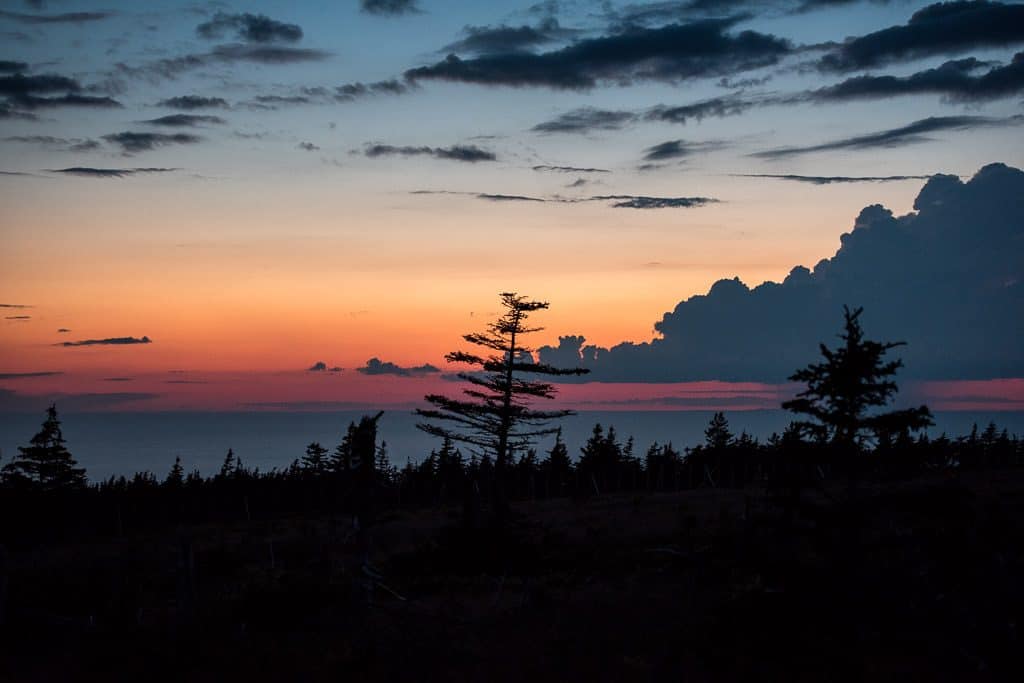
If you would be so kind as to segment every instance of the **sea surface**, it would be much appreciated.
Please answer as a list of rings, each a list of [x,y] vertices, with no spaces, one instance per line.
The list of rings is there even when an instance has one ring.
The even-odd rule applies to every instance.
[[[304,454],[305,446],[315,440],[333,451],[350,421],[356,420],[367,411],[339,411],[335,412],[249,412],[69,413],[60,415],[68,448],[94,481],[137,471],[150,471],[162,478],[179,455],[187,471],[197,469],[206,476],[217,472],[229,447],[248,466],[266,470],[285,467]],[[620,411],[612,412],[582,412],[561,422],[564,439],[575,456],[597,423],[614,426],[622,441],[633,435],[636,453],[641,456],[653,442],[672,443],[679,449],[701,443],[711,411]],[[438,446],[438,440],[416,429],[417,416],[405,411],[387,411],[379,422],[378,441],[386,441],[391,462],[400,467],[410,460],[416,463]],[[976,422],[981,428],[990,421],[1024,437],[1024,412],[938,412],[932,434],[965,435]],[[39,429],[45,415],[0,413],[0,464],[8,461]],[[793,415],[780,410],[726,412],[733,432],[745,431],[761,440],[784,428]],[[553,438],[539,442],[538,451],[549,449]]]

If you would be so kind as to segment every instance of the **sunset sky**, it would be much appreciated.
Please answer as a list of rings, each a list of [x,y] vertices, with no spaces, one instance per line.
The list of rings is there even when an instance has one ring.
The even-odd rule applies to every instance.
[[[729,311],[765,309],[759,294],[721,286],[702,299],[719,279],[787,283],[791,295],[805,276],[819,288],[812,313],[793,296],[769,305],[814,317],[787,328],[801,341],[792,358],[812,360],[818,342],[839,328],[842,304],[864,305],[867,333],[908,339],[910,395],[949,408],[1024,409],[1022,181],[1024,162],[1024,5],[1012,3],[825,0],[696,0],[656,2],[371,0],[336,2],[3,1],[0,11],[0,411],[56,396],[81,409],[229,409],[411,404],[427,390],[448,390],[443,356],[497,313],[499,291],[519,291],[551,302],[535,344],[593,361],[595,382],[565,387],[565,400],[575,406],[767,407],[785,395],[783,366],[795,369],[787,354],[762,374],[746,350],[697,335],[705,324],[747,341],[765,332],[734,327]],[[952,338],[939,338],[922,317],[941,296]],[[978,217],[968,236],[965,220],[950,228],[950,216]],[[883,229],[902,236],[879,247]]]

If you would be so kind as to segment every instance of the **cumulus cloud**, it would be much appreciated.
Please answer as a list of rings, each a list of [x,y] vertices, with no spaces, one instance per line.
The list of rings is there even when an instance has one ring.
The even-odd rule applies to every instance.
[[[152,119],[144,120],[137,122],[144,124],[167,127],[194,127],[201,126],[205,124],[223,124],[227,122],[221,117],[210,115],[178,114],[173,114]]]
[[[368,144],[364,150],[364,155],[371,158],[386,156],[428,156],[436,158],[473,163],[484,161],[496,161],[497,157],[494,153],[480,148],[474,145],[455,145],[448,147],[410,146],[395,146],[384,144]]]
[[[97,345],[124,345],[149,344],[153,342],[147,335],[140,338],[130,337],[122,337],[99,339],[89,339],[76,341],[60,342],[54,345],[65,347],[96,346]]]
[[[955,0],[930,5],[916,11],[904,25],[890,27],[848,40],[820,59],[818,65],[821,70],[843,72],[880,66],[894,62],[934,56],[961,53],[972,49],[1006,47],[1024,43],[1024,5],[993,2],[986,0]]]
[[[406,377],[428,374],[439,373],[440,369],[430,364],[425,364],[420,366],[408,367],[403,367],[387,361],[383,361],[375,357],[368,360],[365,366],[356,369],[359,372],[368,375],[392,375]]]
[[[119,178],[128,177],[140,174],[163,173],[179,170],[172,168],[147,168],[143,167],[133,168],[104,168],[82,167],[70,167],[62,169],[51,169],[46,172],[76,176],[98,178]]]
[[[193,134],[181,133],[172,134],[124,131],[120,133],[104,135],[103,139],[113,144],[120,146],[124,153],[129,154],[152,150],[163,146],[183,144],[192,144],[200,142],[202,138]]]
[[[654,325],[660,338],[644,343],[625,342],[607,349],[585,344],[583,336],[564,337],[558,346],[538,349],[541,362],[582,366],[592,370],[589,380],[670,382],[712,379],[780,381],[818,357],[818,342],[832,343],[841,324],[842,305],[864,306],[864,328],[871,339],[908,341],[898,352],[907,365],[901,376],[919,379],[982,379],[1023,376],[1024,367],[1019,341],[1024,337],[1024,252],[1019,248],[1024,235],[1024,171],[994,163],[982,169],[967,183],[954,176],[936,175],[925,183],[914,204],[914,212],[898,218],[879,204],[862,209],[850,233],[841,235],[839,251],[812,267],[795,266],[782,283],[766,282],[752,289],[737,279],[718,280],[707,293],[684,300]]]
[[[418,13],[421,11],[418,6],[416,0],[360,0],[360,4],[361,10],[365,13],[376,15],[393,16]]]
[[[245,13],[233,14],[218,12],[210,20],[197,26],[196,31],[200,37],[208,39],[222,38],[227,32],[234,32],[236,38],[248,42],[256,43],[285,42],[298,42],[303,36],[303,31],[298,25],[285,23],[274,20],[265,15]]]
[[[193,95],[188,95],[184,96],[178,96],[162,100],[158,102],[158,106],[182,110],[190,110],[210,108],[229,108],[229,104],[225,99],[218,97],[208,97]]]
[[[588,133],[595,130],[617,130],[636,119],[636,115],[632,112],[624,111],[603,110],[591,107],[583,107],[562,114],[550,120],[538,124],[532,127],[532,131],[542,133]]]
[[[784,39],[750,30],[731,32],[741,17],[733,17],[651,28],[630,27],[618,33],[581,40],[561,49],[540,53],[514,53],[482,56],[464,60],[453,54],[436,64],[408,70],[405,75],[410,80],[445,80],[496,86],[539,86],[557,89],[583,90],[590,89],[601,83],[623,84],[650,80],[676,82],[690,78],[727,75],[746,70],[773,65],[792,51],[791,45]]]
[[[776,159],[824,151],[845,150],[864,150],[896,147],[926,142],[932,139],[927,134],[937,132],[1024,124],[1024,115],[1001,118],[965,115],[960,116],[928,117],[897,128],[885,130],[874,133],[835,140],[815,145],[784,147],[753,153],[752,156],[768,159]]]

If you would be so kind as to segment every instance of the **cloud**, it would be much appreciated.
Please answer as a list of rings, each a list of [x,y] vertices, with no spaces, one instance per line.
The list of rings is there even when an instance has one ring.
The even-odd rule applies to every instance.
[[[31,320],[31,316],[27,315],[17,315],[13,316],[5,316],[5,320],[20,321],[24,321]]]
[[[781,103],[778,98],[766,96],[746,96],[741,93],[732,94],[703,100],[690,104],[677,106],[657,105],[646,112],[644,116],[646,120],[685,124],[692,119],[699,122],[706,118],[722,118],[741,114],[752,108],[769,104]]]
[[[101,178],[122,178],[140,174],[163,173],[179,170],[174,168],[104,168],[82,167],[70,167],[62,169],[51,169],[46,172],[84,177]]]
[[[375,15],[384,16],[395,16],[407,14],[420,13],[416,0],[360,0],[360,5],[362,12]]]
[[[538,54],[520,53],[489,55],[463,60],[453,54],[432,65],[408,70],[405,75],[408,80],[444,80],[495,86],[531,87],[577,90],[591,89],[599,83],[625,84],[649,80],[675,82],[691,78],[727,75],[746,70],[773,65],[793,50],[789,42],[777,37],[748,30],[732,34],[728,31],[740,21],[740,17],[668,25],[653,29],[631,28],[615,34],[581,40],[564,48]]]
[[[645,209],[684,208],[695,208],[718,202],[720,200],[704,197],[660,197],[625,195],[605,195],[590,197],[590,201],[602,201],[609,200],[614,202],[610,205],[614,208]]]
[[[974,49],[1005,47],[1024,43],[1024,5],[976,0],[956,0],[927,6],[914,13],[905,25],[895,26],[850,39],[819,60],[818,66],[821,70],[843,72],[880,66],[894,62],[963,52]]]
[[[127,131],[119,133],[102,136],[104,140],[121,147],[124,153],[129,154],[152,150],[159,147],[178,144],[192,144],[197,143],[203,139],[193,134],[181,133],[168,134],[160,133],[136,132]]]
[[[188,95],[184,96],[178,96],[162,100],[156,104],[159,106],[183,110],[191,110],[209,108],[229,108],[229,104],[225,99],[218,97],[208,97],[193,95]]]
[[[364,155],[371,158],[386,156],[430,156],[435,158],[474,163],[484,161],[496,161],[497,157],[494,153],[480,148],[474,145],[454,145],[447,148],[423,146],[418,147],[410,146],[395,146],[383,144],[369,144],[364,150]]]
[[[307,151],[319,151],[320,147],[310,142],[304,142],[300,142],[297,146],[297,148]]]
[[[440,369],[430,364],[425,364],[420,366],[408,367],[402,367],[390,362],[383,361],[375,357],[368,360],[364,367],[357,368],[358,372],[368,375],[392,375],[406,377],[428,374],[439,373]]]
[[[605,110],[589,107],[583,107],[562,114],[551,120],[537,124],[531,128],[532,131],[542,133],[588,133],[593,130],[617,130],[636,119],[636,115],[632,112]]]
[[[573,204],[596,201],[611,202],[611,208],[652,209],[675,208],[694,208],[718,202],[718,200],[704,197],[658,197],[631,195],[601,195],[579,198],[570,198],[558,196],[543,198],[520,195],[439,190],[418,190],[410,193],[417,195],[437,194],[450,195],[462,195],[493,202],[543,202],[561,204]]]
[[[114,12],[72,12],[46,15],[42,14],[30,14],[5,11],[0,11],[0,18],[27,24],[47,24],[70,23],[78,24],[104,20],[114,16]]]
[[[68,333],[72,331],[71,329],[67,328],[59,328],[56,333]]]
[[[334,99],[340,102],[350,101],[370,95],[379,95],[384,94],[393,95],[404,94],[415,88],[415,85],[392,79],[365,83],[360,82],[350,83],[335,87]]]
[[[443,48],[442,51],[451,53],[492,54],[502,54],[520,52],[542,45],[567,39],[580,32],[570,29],[563,29],[554,17],[549,17],[535,27],[526,25],[516,26],[499,25],[495,27],[487,26],[467,26],[462,30],[465,37]]]
[[[184,73],[211,66],[244,62],[272,65],[282,65],[322,61],[327,59],[333,54],[324,50],[292,47],[281,45],[251,44],[227,44],[214,47],[210,52],[185,54],[181,56],[161,59],[137,66],[121,63],[115,65],[114,77],[122,76],[152,80],[165,79],[174,79]]]
[[[909,175],[875,176],[812,176],[789,174],[732,174],[736,177],[747,177],[777,179],[819,185],[873,182],[887,182],[929,179],[932,175]]]
[[[0,77],[0,96],[7,97],[6,107],[13,105],[30,110],[43,108],[66,107],[85,107],[118,108],[122,106],[119,102],[109,97],[84,95],[79,92],[84,88],[77,80],[56,74],[23,75],[19,72],[11,75]],[[53,93],[65,93],[61,95],[52,96]],[[16,112],[7,117],[16,116]]]
[[[227,122],[221,117],[209,115],[177,114],[172,114],[152,119],[139,121],[139,123],[158,126],[171,127],[196,127],[205,124],[223,124]]]
[[[1018,116],[999,118],[976,116],[959,116],[931,117],[913,122],[901,127],[864,135],[841,139],[815,145],[798,147],[784,147],[754,153],[750,156],[768,159],[777,159],[823,151],[844,150],[863,150],[896,147],[925,142],[932,139],[926,134],[944,131],[1024,124],[1024,116]]]
[[[564,166],[538,165],[534,165],[531,170],[542,172],[579,173],[611,173],[609,169],[586,167]]]
[[[73,347],[103,345],[124,345],[149,344],[153,342],[147,335],[140,338],[130,337],[122,337],[99,339],[91,339],[75,341],[59,342],[54,346]]]
[[[328,367],[326,363],[322,361],[318,361],[306,370],[309,372],[341,372],[343,368],[336,366],[332,367]]]
[[[28,70],[28,64],[24,62],[7,60],[0,60],[0,73],[5,73],[22,72]]]
[[[808,94],[810,98],[822,102],[839,102],[858,99],[874,99],[916,94],[939,94],[954,102],[974,102],[1013,96],[1024,92],[1024,51],[1014,55],[1010,64],[996,66],[981,74],[973,74],[979,69],[989,65],[974,58],[949,61],[936,68],[926,70],[904,77],[885,75],[863,75],[850,78],[835,85],[815,90]]]
[[[299,41],[303,36],[303,30],[297,25],[280,22],[261,14],[254,15],[249,13],[231,14],[217,12],[212,19],[197,26],[196,31],[199,36],[206,39],[217,39],[223,37],[226,32],[233,30],[237,39],[253,43],[289,42],[293,43]]]
[[[698,142],[689,142],[678,139],[664,142],[645,149],[643,159],[647,161],[661,161],[688,157],[695,153],[706,152],[723,147],[724,143],[716,141]]]
[[[91,139],[73,138],[62,138],[53,136],[33,135],[27,136],[11,136],[4,138],[5,141],[39,145],[44,147],[60,149],[63,151],[76,152],[82,152],[91,151],[97,149],[101,146],[99,142]]]
[[[35,372],[12,372],[6,373],[0,372],[0,380],[9,380],[29,378],[56,376],[64,374],[60,371],[37,371]]]
[[[33,305],[13,304],[8,304],[0,303],[0,308],[22,309],[33,308]]]
[[[927,181],[915,200],[913,212],[899,218],[878,204],[861,210],[851,231],[841,236],[839,250],[810,269],[797,265],[781,283],[766,282],[752,289],[737,279],[718,280],[707,293],[683,300],[653,326],[660,337],[645,343],[624,342],[608,349],[586,344],[582,336],[570,336],[557,346],[538,349],[540,361],[560,365],[576,364],[591,369],[590,381],[676,382],[708,379],[782,381],[794,371],[819,358],[818,342],[833,345],[841,323],[843,305],[865,307],[863,322],[869,339],[908,341],[895,354],[907,363],[900,378],[927,379],[983,379],[1024,376],[1020,339],[1024,338],[1024,255],[1019,247],[1024,235],[1024,172],[1001,164],[985,166],[966,184],[954,176],[936,176]]]
[[[130,377],[111,377],[107,378],[103,378],[101,381],[108,382],[125,382],[134,381],[134,378]]]

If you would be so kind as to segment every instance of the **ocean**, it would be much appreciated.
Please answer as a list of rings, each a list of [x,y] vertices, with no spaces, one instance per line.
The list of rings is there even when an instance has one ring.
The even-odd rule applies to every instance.
[[[94,481],[148,469],[162,479],[178,455],[187,470],[197,469],[206,476],[218,471],[229,447],[248,466],[266,470],[285,467],[303,455],[306,445],[315,440],[333,451],[349,423],[369,411],[339,411],[331,412],[138,412],[70,413],[60,415],[68,448]],[[671,442],[679,449],[700,443],[712,411],[583,411],[562,421],[563,437],[573,454],[577,454],[596,423],[615,428],[622,442],[633,435],[637,454],[642,455],[652,442]],[[386,441],[392,463],[400,467],[409,460],[417,462],[438,446],[438,440],[416,429],[417,417],[408,411],[386,411],[379,423],[378,441]],[[1015,434],[1024,435],[1024,412],[937,412],[931,433],[966,434],[975,422],[981,427],[991,421]],[[0,413],[0,464],[9,460],[39,429],[45,415]],[[793,416],[779,409],[725,413],[735,434],[743,431],[762,439],[784,428]],[[553,437],[538,443],[538,452],[550,447]]]

